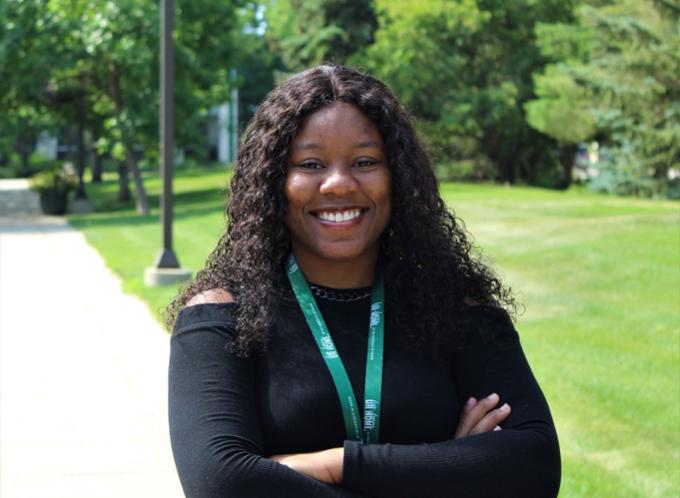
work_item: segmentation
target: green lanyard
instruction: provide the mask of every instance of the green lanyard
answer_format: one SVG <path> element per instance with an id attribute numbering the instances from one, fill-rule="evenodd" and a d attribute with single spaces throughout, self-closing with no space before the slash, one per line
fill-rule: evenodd
<path id="1" fill-rule="evenodd" d="M 333 379 L 339 398 L 348 439 L 368 443 L 379 443 L 379 432 L 384 334 L 384 287 L 382 277 L 379 273 L 372 289 L 365 385 L 363 432 L 355 396 L 345 368 L 318 307 L 310 291 L 306 280 L 292 254 L 288 261 L 287 273 L 293 290 L 321 354 Z"/>

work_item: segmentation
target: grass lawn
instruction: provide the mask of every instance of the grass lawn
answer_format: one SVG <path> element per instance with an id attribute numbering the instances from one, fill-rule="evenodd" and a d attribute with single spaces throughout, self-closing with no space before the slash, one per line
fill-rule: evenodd
<path id="1" fill-rule="evenodd" d="M 486 258 L 515 290 L 526 311 L 516 321 L 526 353 L 550 403 L 560 436 L 563 459 L 562 497 L 680 497 L 680 203 L 599 196 L 580 191 L 558 192 L 531 188 L 443 183 L 442 195 L 463 220 Z M 149 217 L 136 216 L 132 203 L 120 207 L 115 201 L 116 183 L 112 181 L 88 188 L 99 212 L 93 214 L 68 217 L 71 224 L 81 229 L 114 271 L 122 277 L 125 291 L 141 296 L 155 313 L 166 305 L 176 291 L 172 288 L 152 289 L 143 286 L 143 270 L 153 262 L 162 242 L 157 210 Z M 175 181 L 175 246 L 182 265 L 194 271 L 200 268 L 224 227 L 222 213 L 227 174 L 216 171 L 179 174 Z M 158 178 L 148 178 L 146 184 L 156 206 L 160 184 Z"/>

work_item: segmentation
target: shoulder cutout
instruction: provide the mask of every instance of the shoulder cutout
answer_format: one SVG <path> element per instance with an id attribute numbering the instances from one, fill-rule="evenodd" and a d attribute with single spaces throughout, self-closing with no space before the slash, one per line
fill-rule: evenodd
<path id="1" fill-rule="evenodd" d="M 465 297 L 463 301 L 465 305 L 472 307 L 481 305 L 482 304 L 480 301 L 467 297 Z"/>
<path id="2" fill-rule="evenodd" d="M 469 296 L 464 296 L 463 302 L 466 306 L 471 307 L 480 307 L 478 306 L 489 307 L 502 308 L 501 304 L 492 296 L 488 296 L 484 297 L 476 298 Z"/>
<path id="3" fill-rule="evenodd" d="M 235 301 L 232 294 L 224 289 L 216 288 L 204 291 L 194 296 L 187 302 L 186 307 L 202 304 L 209 304 L 232 303 Z"/>

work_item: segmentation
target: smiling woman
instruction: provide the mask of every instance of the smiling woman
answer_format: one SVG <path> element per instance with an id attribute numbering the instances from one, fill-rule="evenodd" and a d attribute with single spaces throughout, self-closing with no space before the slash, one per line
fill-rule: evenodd
<path id="1" fill-rule="evenodd" d="M 284 190 L 287 202 L 286 225 L 290 231 L 292 250 L 307 279 L 330 287 L 343 288 L 362 287 L 371 285 L 379 251 L 379 240 L 387 225 L 390 214 L 390 174 L 381 136 L 376 126 L 362 114 L 358 107 L 338 101 L 314 113 L 307 118 L 293 141 Z"/>
<path id="2" fill-rule="evenodd" d="M 529 368 L 507 310 L 513 308 L 513 299 L 492 271 L 471 257 L 466 235 L 440 197 L 430 163 L 403 109 L 386 86 L 364 73 L 338 66 L 321 66 L 296 75 L 279 86 L 264 101 L 248 129 L 236 164 L 227 210 L 230 225 L 200 273 L 170 307 L 169 320 L 174 324 L 170 365 L 170 425 L 175 462 L 187 497 L 439 497 L 556 496 L 560 484 L 560 460 L 556 434 L 547 404 Z"/>

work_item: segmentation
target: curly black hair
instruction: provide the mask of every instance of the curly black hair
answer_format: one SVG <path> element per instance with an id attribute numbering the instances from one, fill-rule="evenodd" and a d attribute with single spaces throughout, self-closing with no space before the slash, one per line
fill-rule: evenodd
<path id="1" fill-rule="evenodd" d="M 337 65 L 322 65 L 291 76 L 269 94 L 248 126 L 235 166 L 226 209 L 229 226 L 193 282 L 186 286 L 168 308 L 166 318 L 171 326 L 179 312 L 193 296 L 210 289 L 225 289 L 232 293 L 237 301 L 234 349 L 242 355 L 264 348 L 282 296 L 290 292 L 285 276 L 285 262 L 291 249 L 290 234 L 284 222 L 286 207 L 284 187 L 291 144 L 306 117 L 323 107 L 338 101 L 353 104 L 375 123 L 382 135 L 391 174 L 391 213 L 388 225 L 381 237 L 380 260 L 384 275 L 388 322 L 409 323 L 409 337 L 415 345 L 457 344 L 466 307 L 472 303 L 514 310 L 514 301 L 510 291 L 491 270 L 472 255 L 472 247 L 463 227 L 441 198 L 429 157 L 418 138 L 406 112 L 386 85 L 374 78 L 357 70 Z"/>

